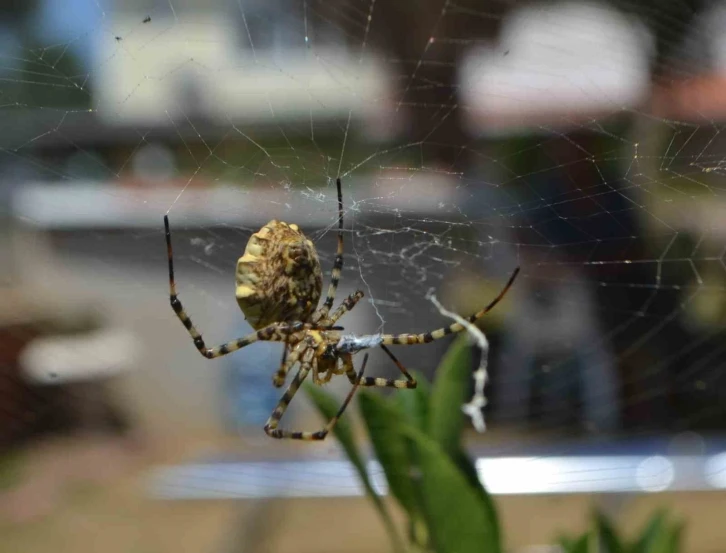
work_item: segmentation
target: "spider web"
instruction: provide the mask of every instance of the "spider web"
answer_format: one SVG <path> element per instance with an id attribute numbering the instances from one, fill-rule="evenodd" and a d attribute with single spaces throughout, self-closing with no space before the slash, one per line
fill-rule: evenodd
<path id="1" fill-rule="evenodd" d="M 549 434 L 634 437 L 723 430 L 725 277 L 723 87 L 725 13 L 718 7 L 676 15 L 668 7 L 641 11 L 637 4 L 554 3 L 469 5 L 450 1 L 395 9 L 383 2 L 221 2 L 205 10 L 190 2 L 120 4 L 77 0 L 59 14 L 59 2 L 42 2 L 30 35 L 8 34 L 2 66 L 2 186 L 13 222 L 6 247 L 8 280 L 36 310 L 87 309 L 108 326 L 130 332 L 137 351 L 121 386 L 138 419 L 160 436 L 204 435 L 225 422 L 236 431 L 250 423 L 247 388 L 264 407 L 278 395 L 266 396 L 280 351 L 258 344 L 213 366 L 199 357 L 168 306 L 161 217 L 168 211 L 174 236 L 177 283 L 186 309 L 211 345 L 248 332 L 233 298 L 234 265 L 250 235 L 271 218 L 297 223 L 315 243 L 328 275 L 336 252 L 335 178 L 343 181 L 346 253 L 338 301 L 360 287 L 367 299 L 341 321 L 350 333 L 422 332 L 450 324 L 426 297 L 432 289 L 445 307 L 465 315 L 490 301 L 517 265 L 523 269 L 508 299 L 483 321 L 490 345 L 487 421 L 493 435 L 523 428 L 536 440 Z M 396 350 L 403 363 L 431 377 L 449 342 Z M 318 425 L 296 397 L 287 427 Z M 396 376 L 385 355 L 374 353 L 367 374 Z M 280 444 L 254 441 L 259 425 L 242 432 L 247 448 L 267 452 Z M 519 448 L 508 443 L 493 448 L 505 454 Z M 344 394 L 346 382 L 330 386 Z"/>

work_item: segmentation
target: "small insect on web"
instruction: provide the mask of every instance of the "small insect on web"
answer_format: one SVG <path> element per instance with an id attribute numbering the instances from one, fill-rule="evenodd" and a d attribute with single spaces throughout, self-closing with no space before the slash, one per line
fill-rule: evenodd
<path id="1" fill-rule="evenodd" d="M 337 178 L 338 214 L 337 249 L 327 295 L 322 305 L 318 306 L 322 291 L 322 270 L 314 245 L 295 224 L 272 220 L 251 236 L 236 269 L 236 300 L 255 332 L 215 347 L 208 347 L 179 300 L 175 285 L 170 226 L 168 216 L 164 217 L 168 260 L 171 307 L 189 333 L 198 351 L 207 359 L 221 357 L 258 341 L 278 341 L 284 344 L 282 363 L 272 378 L 274 387 L 283 387 L 289 370 L 299 365 L 297 372 L 264 426 L 264 430 L 270 437 L 306 440 L 323 440 L 343 413 L 359 386 L 373 387 L 416 388 L 417 382 L 387 346 L 424 344 L 464 330 L 464 326 L 457 323 L 423 334 L 405 334 L 343 335 L 341 327 L 335 325 L 343 315 L 354 308 L 364 294 L 359 290 L 350 295 L 331 314 L 343 266 L 343 206 L 341 180 Z M 334 375 L 346 375 L 353 386 L 336 414 L 323 429 L 313 432 L 291 431 L 279 428 L 280 421 L 295 394 L 311 371 L 314 383 L 319 385 L 329 382 Z M 354 369 L 353 354 L 379 345 L 405 378 L 391 379 L 364 376 L 367 353 L 358 372 Z M 519 272 L 518 267 L 497 297 L 481 310 L 467 318 L 468 323 L 476 321 L 493 308 L 506 294 Z"/>

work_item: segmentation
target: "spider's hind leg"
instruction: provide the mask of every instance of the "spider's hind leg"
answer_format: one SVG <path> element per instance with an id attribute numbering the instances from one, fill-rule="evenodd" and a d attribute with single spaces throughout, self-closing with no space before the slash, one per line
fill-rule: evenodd
<path id="1" fill-rule="evenodd" d="M 380 346 L 396 365 L 405 377 L 405 379 L 391 379 L 372 377 L 366 377 L 361 379 L 360 386 L 369 387 L 389 387 L 403 389 L 412 389 L 417 387 L 417 382 L 415 379 L 402 364 L 384 344 Z M 352 368 L 352 361 L 350 361 L 346 374 L 352 383 L 356 376 Z"/>
<path id="2" fill-rule="evenodd" d="M 363 361 L 361 368 L 356 377 L 355 382 L 335 416 L 329 420 L 325 427 L 319 431 L 313 432 L 290 431 L 277 428 L 278 424 L 292 398 L 312 367 L 309 363 L 303 365 L 288 389 L 283 396 L 264 427 L 265 432 L 271 437 L 281 439 L 295 439 L 309 441 L 323 440 L 333 428 L 342 415 L 352 399 L 359 386 L 364 379 L 363 375 L 368 358 L 367 353 Z"/>
<path id="3" fill-rule="evenodd" d="M 293 365 L 298 361 L 299 355 L 300 354 L 293 351 L 289 353 L 288 343 L 283 343 L 284 347 L 281 362 L 279 368 L 273 377 L 273 387 L 279 388 L 284 385 L 288 372 Z"/>

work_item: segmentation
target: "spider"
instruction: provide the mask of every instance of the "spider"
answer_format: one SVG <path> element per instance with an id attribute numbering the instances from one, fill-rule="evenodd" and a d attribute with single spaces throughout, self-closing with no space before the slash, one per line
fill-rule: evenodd
<path id="1" fill-rule="evenodd" d="M 164 217 L 168 262 L 171 307 L 187 330 L 200 354 L 209 360 L 226 355 L 258 341 L 278 341 L 284 343 L 282 361 L 273 378 L 273 386 L 283 387 L 289 370 L 299 364 L 297 372 L 264 426 L 264 430 L 269 437 L 303 440 L 323 440 L 341 417 L 359 386 L 370 387 L 415 388 L 418 383 L 387 346 L 425 344 L 465 329 L 458 323 L 420 334 L 380 334 L 360 336 L 344 335 L 341 327 L 335 325 L 343 315 L 354 308 L 365 294 L 359 290 L 351 294 L 331 313 L 343 265 L 343 206 L 341 181 L 337 178 L 338 216 L 337 249 L 327 295 L 321 306 L 317 308 L 322 293 L 322 270 L 314 245 L 295 224 L 272 220 L 251 236 L 236 269 L 236 300 L 255 332 L 215 347 L 208 347 L 184 309 L 176 291 L 173 262 L 171 236 L 168 215 Z M 279 428 L 280 421 L 297 391 L 311 371 L 314 384 L 325 384 L 335 375 L 345 374 L 353 386 L 336 414 L 323 429 L 313 432 L 291 431 Z M 368 355 L 364 356 L 360 371 L 356 373 L 353 361 L 353 353 L 379 346 L 401 372 L 404 378 L 392 379 L 364 376 Z M 506 294 L 519 272 L 518 267 L 499 294 L 484 308 L 468 317 L 468 322 L 475 322 L 494 307 Z"/>

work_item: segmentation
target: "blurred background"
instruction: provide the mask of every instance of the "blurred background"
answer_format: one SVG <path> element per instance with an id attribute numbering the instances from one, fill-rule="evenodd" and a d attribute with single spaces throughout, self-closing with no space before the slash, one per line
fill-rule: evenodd
<path id="1" fill-rule="evenodd" d="M 335 177 L 342 176 L 346 224 L 346 259 L 338 299 L 362 288 L 367 298 L 341 321 L 351 333 L 421 332 L 449 324 L 426 297 L 432 288 L 446 307 L 466 315 L 491 300 L 518 264 L 523 271 L 507 299 L 480 324 L 491 342 L 486 434 L 470 433 L 470 449 L 480 459 L 552 460 L 551 469 L 530 487 L 513 468 L 482 477 L 499 502 L 508 544 L 515 550 L 548 543 L 556 533 L 583 526 L 589 505 L 598 504 L 628 524 L 639 523 L 656 504 L 670 506 L 688 521 L 688 552 L 721 552 L 726 533 L 718 515 L 726 483 L 726 205 L 724 173 L 726 169 L 726 2 L 702 0 L 601 2 L 258 0 L 35 0 L 0 4 L 0 551 L 297 551 L 379 551 L 388 547 L 385 534 L 333 440 L 312 444 L 270 440 L 261 429 L 280 396 L 270 381 L 281 357 L 279 345 L 262 343 L 213 362 L 201 358 L 170 308 L 162 217 L 169 213 L 174 240 L 178 289 L 189 314 L 211 344 L 224 342 L 251 331 L 234 300 L 234 267 L 250 235 L 272 218 L 297 223 L 315 243 L 327 276 L 336 244 Z M 404 364 L 432 378 L 448 341 L 395 350 Z M 300 393 L 283 421 L 287 429 L 314 430 L 323 425 Z M 367 374 L 394 377 L 397 371 L 381 352 L 373 352 Z M 345 395 L 348 382 L 332 381 L 328 389 Z"/>

